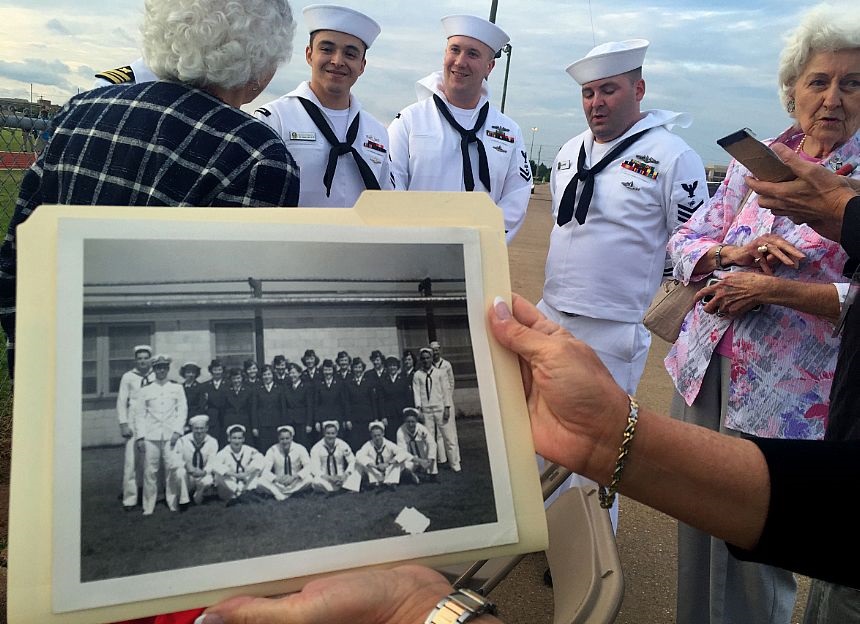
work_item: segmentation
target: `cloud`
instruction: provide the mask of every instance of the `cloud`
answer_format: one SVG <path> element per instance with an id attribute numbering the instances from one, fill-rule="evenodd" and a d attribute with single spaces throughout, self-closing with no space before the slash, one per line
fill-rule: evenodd
<path id="1" fill-rule="evenodd" d="M 21 61 L 0 61 L 0 77 L 27 83 L 33 83 L 41 85 L 58 87 L 64 89 L 73 89 L 72 85 L 65 77 L 71 73 L 71 68 L 60 60 L 46 61 L 39 59 L 25 59 Z"/>
<path id="2" fill-rule="evenodd" d="M 63 36 L 71 36 L 72 32 L 67 29 L 57 18 L 52 19 L 45 23 L 45 27 L 51 32 Z"/>

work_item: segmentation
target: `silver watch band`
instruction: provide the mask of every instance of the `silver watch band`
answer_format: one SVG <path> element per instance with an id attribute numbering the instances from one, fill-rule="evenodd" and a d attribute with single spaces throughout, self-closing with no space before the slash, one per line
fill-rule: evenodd
<path id="1" fill-rule="evenodd" d="M 474 591 L 465 588 L 461 588 L 453 592 L 441 600 L 427 618 L 424 624 L 463 624 L 483 614 L 496 614 L 496 605 Z"/>

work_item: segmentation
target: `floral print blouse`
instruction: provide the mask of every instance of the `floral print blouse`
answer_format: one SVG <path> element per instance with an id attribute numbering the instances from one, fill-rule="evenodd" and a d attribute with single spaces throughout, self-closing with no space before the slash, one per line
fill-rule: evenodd
<path id="1" fill-rule="evenodd" d="M 679 337 L 665 359 L 665 365 L 678 391 L 690 406 L 695 399 L 716 346 L 727 329 L 733 323 L 731 375 L 724 425 L 732 429 L 764 438 L 821 439 L 825 430 L 829 396 L 840 338 L 833 336 L 833 325 L 822 318 L 779 305 L 763 305 L 760 310 L 732 319 L 705 313 L 698 302 L 684 320 Z M 693 275 L 694 266 L 707 251 L 718 244 L 743 245 L 763 234 L 772 233 L 782 237 L 806 255 L 798 269 L 780 265 L 773 270 L 776 277 L 819 283 L 845 282 L 842 272 L 847 256 L 839 245 L 820 236 L 807 225 L 799 225 L 759 207 L 756 194 L 749 194 L 744 178 L 750 172 L 734 160 L 729 166 L 725 180 L 707 206 L 700 209 L 670 238 L 668 249 L 673 261 L 675 278 L 686 282 L 706 279 L 709 275 Z M 860 155 L 860 136 L 859 132 L 821 163 L 833 168 Z M 793 126 L 774 141 L 786 142 L 799 131 Z"/>

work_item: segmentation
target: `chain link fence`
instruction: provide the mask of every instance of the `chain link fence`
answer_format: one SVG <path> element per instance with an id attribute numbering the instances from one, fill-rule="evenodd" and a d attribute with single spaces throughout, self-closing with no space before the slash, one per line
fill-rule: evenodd
<path id="1" fill-rule="evenodd" d="M 21 182 L 25 171 L 35 160 L 37 153 L 44 148 L 50 135 L 50 120 L 45 112 L 32 117 L 28 111 L 22 111 L 9 107 L 0 111 L 0 120 L 3 124 L 0 128 L 0 230 L 4 235 L 12 217 Z M 9 461 L 11 445 L 12 407 L 12 384 L 6 367 L 5 336 L 2 337 L 0 352 L 0 481 L 8 478 Z"/>

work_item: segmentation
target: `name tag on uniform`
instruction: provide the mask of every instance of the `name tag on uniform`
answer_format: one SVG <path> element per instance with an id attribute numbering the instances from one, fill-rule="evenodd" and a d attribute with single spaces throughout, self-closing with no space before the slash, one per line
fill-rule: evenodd
<path id="1" fill-rule="evenodd" d="M 309 141 L 311 142 L 316 141 L 316 132 L 302 132 L 290 131 L 289 136 L 289 140 L 294 141 Z"/>
<path id="2" fill-rule="evenodd" d="M 571 162 L 572 161 L 569 160 L 565 161 L 560 161 L 557 166 L 557 170 L 562 171 L 562 170 L 566 170 L 571 168 Z"/>

